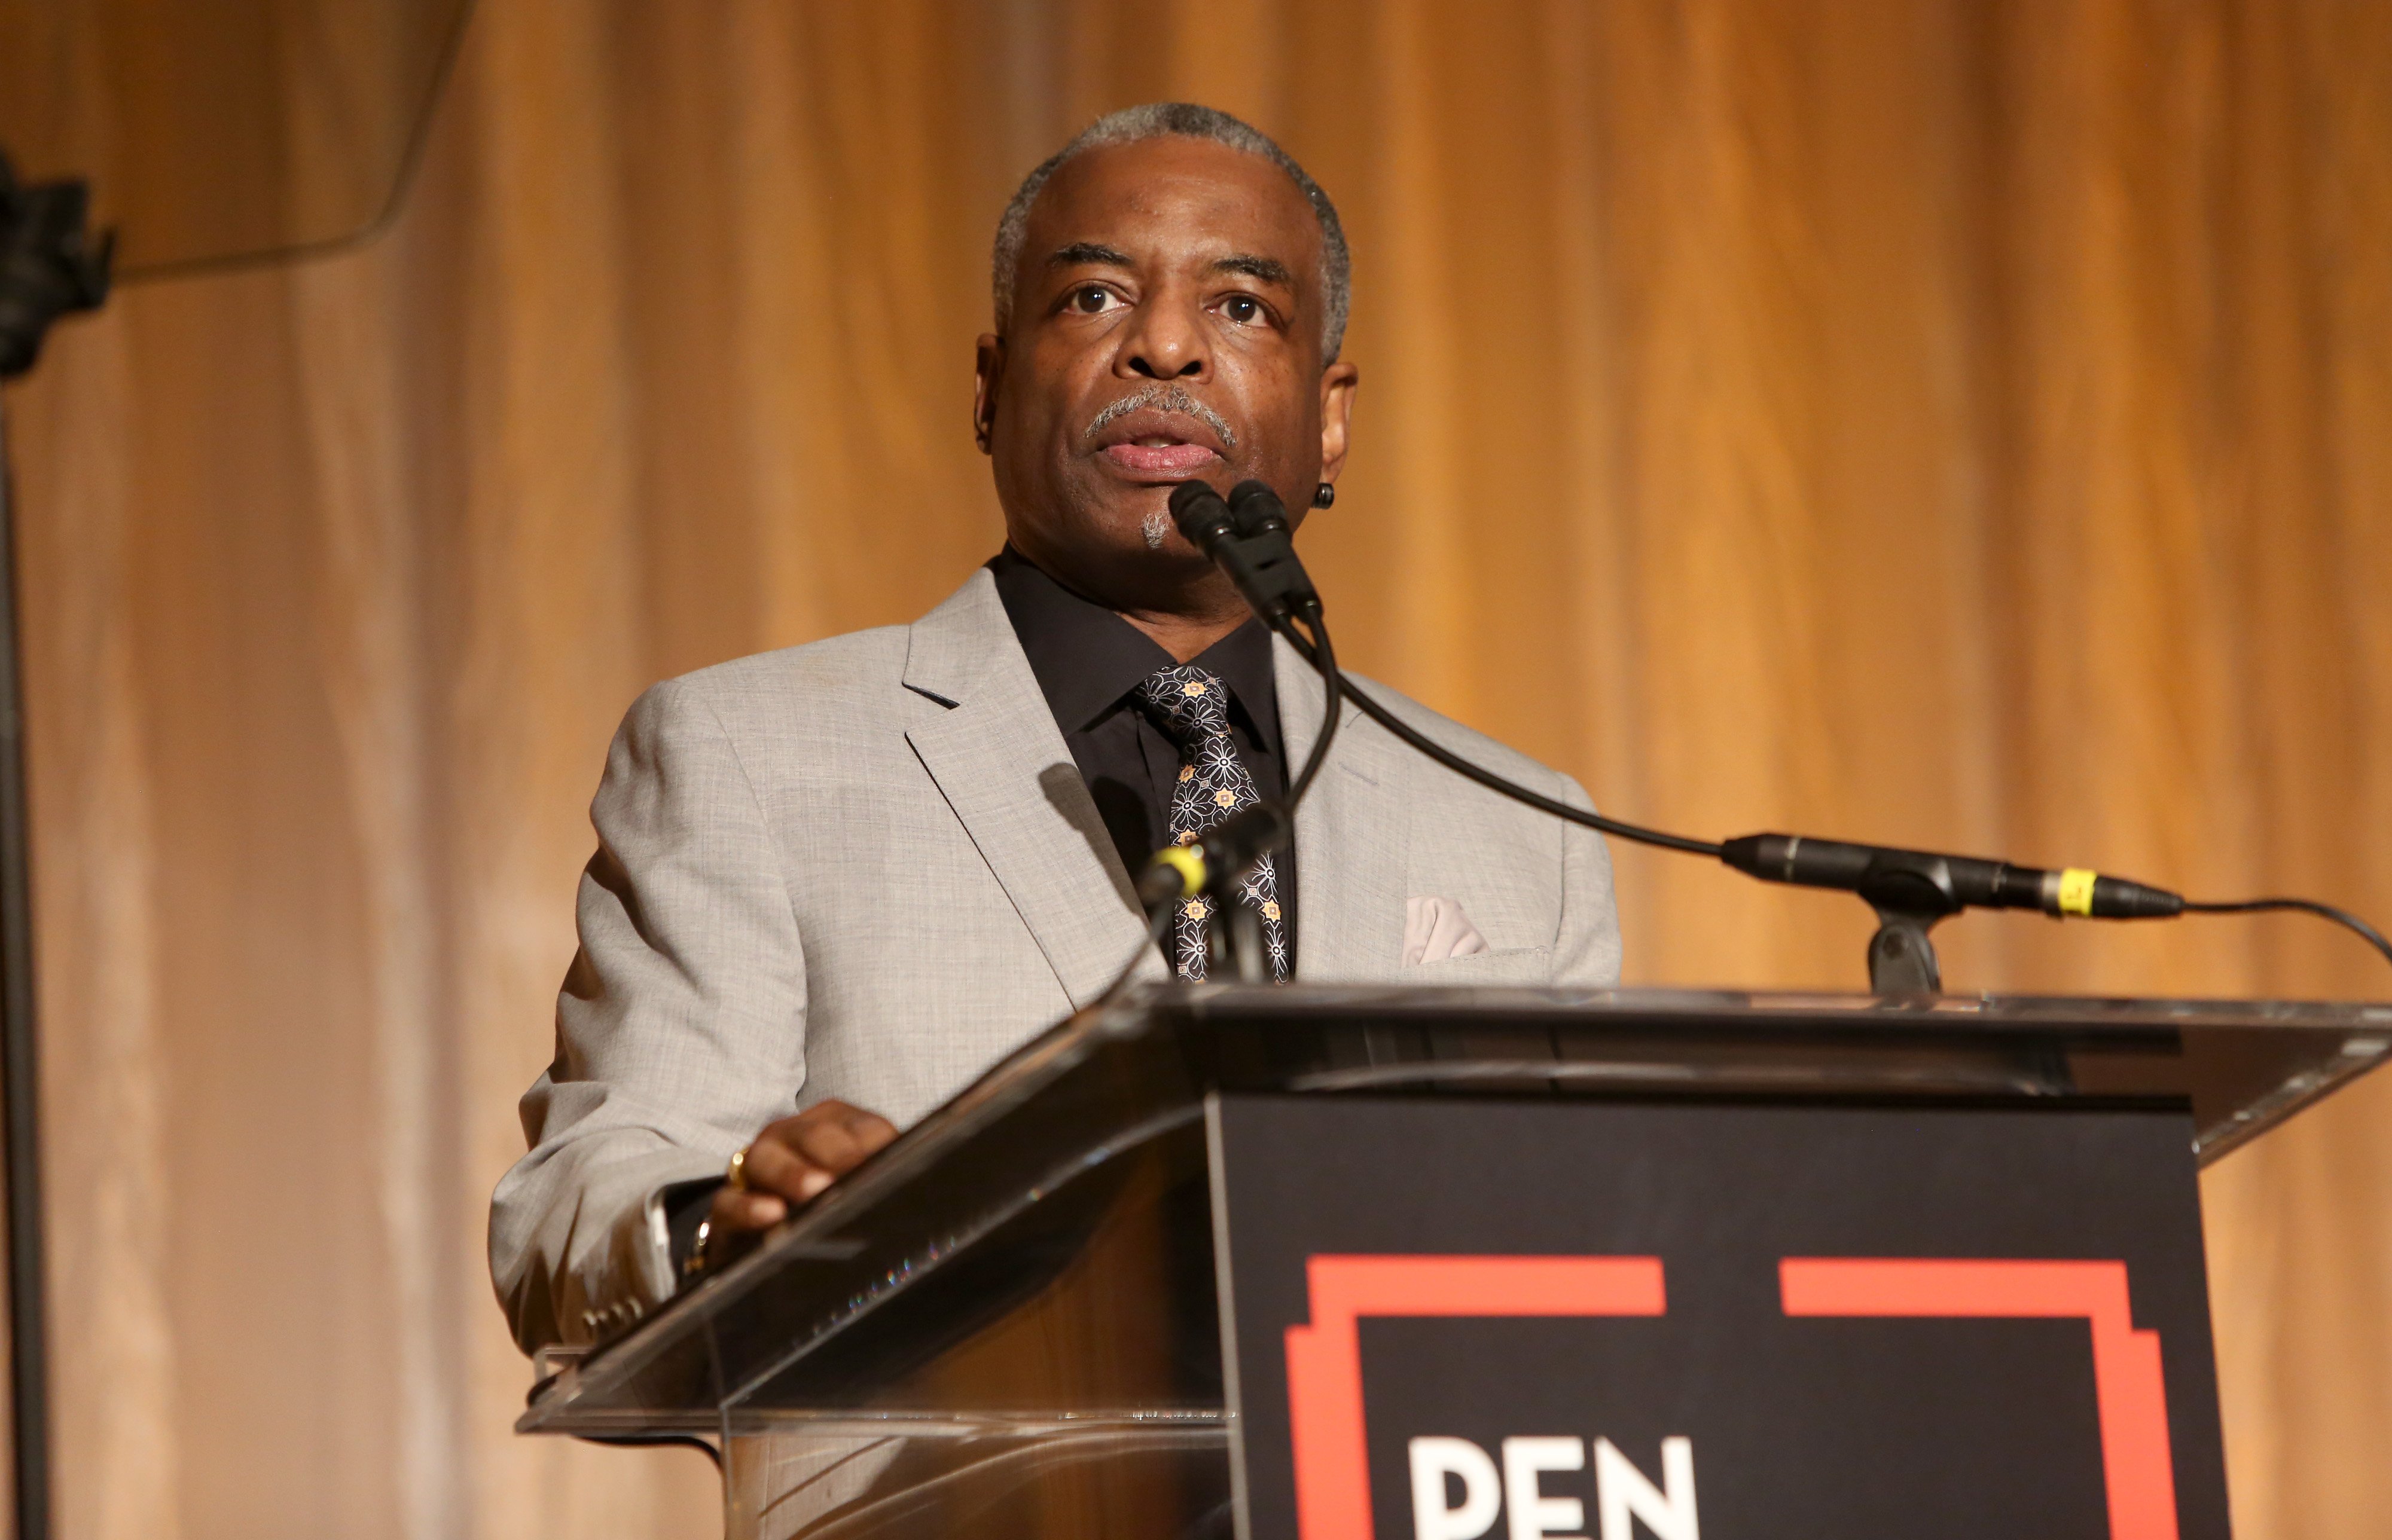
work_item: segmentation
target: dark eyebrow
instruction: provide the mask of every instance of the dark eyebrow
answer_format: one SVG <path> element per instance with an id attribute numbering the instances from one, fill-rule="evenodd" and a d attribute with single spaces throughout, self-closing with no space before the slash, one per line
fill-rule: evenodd
<path id="1" fill-rule="evenodd" d="M 1220 258 L 1212 265 L 1215 272 L 1242 274 L 1261 281 L 1289 288 L 1294 287 L 1290 271 L 1282 263 L 1268 257 L 1242 253 Z"/>
<path id="2" fill-rule="evenodd" d="M 1123 267 L 1127 268 L 1135 265 L 1130 257 L 1118 250 L 1097 242 L 1074 242 L 1053 252 L 1046 261 L 1049 267 L 1060 267 L 1091 265 Z"/>

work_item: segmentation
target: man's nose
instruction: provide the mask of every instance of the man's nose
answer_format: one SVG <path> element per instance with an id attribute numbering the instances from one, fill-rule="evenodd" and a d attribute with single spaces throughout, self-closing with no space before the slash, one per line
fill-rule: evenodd
<path id="1" fill-rule="evenodd" d="M 1159 297 L 1139 307 L 1134 324 L 1124 338 L 1115 372 L 1154 380 L 1204 379 L 1210 372 L 1209 344 L 1201 318 L 1190 306 Z"/>

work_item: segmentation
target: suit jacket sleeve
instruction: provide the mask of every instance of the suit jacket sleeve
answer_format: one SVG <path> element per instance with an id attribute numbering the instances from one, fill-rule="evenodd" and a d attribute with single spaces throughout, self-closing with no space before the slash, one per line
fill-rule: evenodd
<path id="1" fill-rule="evenodd" d="M 555 1059 L 519 1104 L 529 1151 L 502 1179 L 494 1195 L 488 1244 L 493 1280 L 522 1347 L 582 1340 L 627 1324 L 672 1292 L 658 1193 L 668 1184 L 713 1174 L 767 1122 L 791 1112 L 804 1078 L 805 966 L 792 907 L 760 802 L 718 716 L 691 683 L 674 680 L 650 690 L 634 705 L 615 739 L 591 813 L 599 845 L 579 883 L 577 911 L 580 945 L 557 1002 Z"/>
<path id="2" fill-rule="evenodd" d="M 1562 988 L 1613 988 L 1618 983 L 1622 949 L 1613 877 L 1606 842 L 1598 831 L 1575 823 L 1564 823 L 1562 913 L 1554 959 L 1552 983 Z M 1574 806 L 1593 811 L 1592 800 L 1573 778 L 1563 776 L 1559 798 Z"/>

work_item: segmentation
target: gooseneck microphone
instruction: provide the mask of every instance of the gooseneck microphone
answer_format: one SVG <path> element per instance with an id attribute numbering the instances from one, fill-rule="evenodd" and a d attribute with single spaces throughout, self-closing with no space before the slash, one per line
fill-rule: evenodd
<path id="1" fill-rule="evenodd" d="M 1323 617 L 1321 602 L 1293 547 L 1291 528 L 1280 498 L 1265 482 L 1250 479 L 1235 485 L 1226 502 L 1229 523 L 1225 530 L 1220 519 L 1224 501 L 1203 482 L 1183 484 L 1170 496 L 1171 510 L 1184 535 L 1228 574 L 1253 610 L 1274 631 L 1285 638 L 1320 673 L 1326 690 L 1321 730 L 1290 790 L 1286 807 L 1290 816 L 1316 779 L 1341 722 L 1345 683 Z"/>
<path id="2" fill-rule="evenodd" d="M 1228 906 L 1242 880 L 1263 857 L 1288 844 L 1294 834 L 1294 812 L 1320 772 L 1343 715 L 1345 684 L 1322 615 L 1322 604 L 1294 550 L 1282 502 L 1266 483 L 1252 479 L 1239 484 L 1226 499 L 1203 481 L 1183 482 L 1168 497 L 1169 511 L 1184 537 L 1227 575 L 1249 606 L 1273 631 L 1288 639 L 1321 675 L 1325 707 L 1319 734 L 1285 800 L 1265 799 L 1229 817 L 1189 844 L 1166 846 L 1153 854 L 1136 880 L 1137 897 L 1150 917 L 1150 937 L 1159 938 L 1174 902 L 1209 894 Z"/>
<path id="3" fill-rule="evenodd" d="M 1180 532 L 1225 573 L 1256 614 L 1274 630 L 1282 630 L 1294 617 L 1315 623 L 1322 613 L 1320 600 L 1294 549 L 1283 506 L 1273 490 L 1257 479 L 1240 483 L 1226 500 L 1207 484 L 1194 480 L 1176 486 L 1169 497 L 1169 509 Z"/>

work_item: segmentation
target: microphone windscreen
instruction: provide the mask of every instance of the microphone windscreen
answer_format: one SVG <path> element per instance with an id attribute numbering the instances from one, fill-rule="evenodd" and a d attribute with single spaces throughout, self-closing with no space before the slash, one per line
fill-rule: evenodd
<path id="1" fill-rule="evenodd" d="M 1274 490 L 1267 484 L 1257 479 L 1250 479 L 1236 485 L 1228 499 L 1240 537 L 1250 538 L 1269 532 L 1287 532 L 1288 526 L 1284 505 Z"/>
<path id="2" fill-rule="evenodd" d="M 1197 479 L 1180 483 L 1169 495 L 1168 505 L 1173 520 L 1187 539 L 1209 555 L 1217 542 L 1231 533 L 1233 522 L 1228 506 L 1209 485 Z"/>

